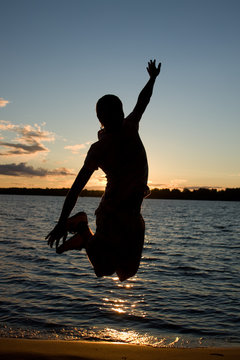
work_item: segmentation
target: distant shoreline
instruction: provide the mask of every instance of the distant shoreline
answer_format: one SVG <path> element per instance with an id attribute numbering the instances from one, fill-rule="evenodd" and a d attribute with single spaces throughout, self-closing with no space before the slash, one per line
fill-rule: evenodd
<path id="1" fill-rule="evenodd" d="M 236 201 L 240 201 L 240 188 L 227 188 L 223 190 L 211 189 L 205 188 L 201 188 L 192 190 L 186 189 L 181 190 L 177 189 L 156 189 L 151 189 L 151 194 L 147 197 L 150 199 L 159 199 L 200 200 Z M 70 188 L 60 188 L 62 189 L 54 188 L 16 188 L 12 187 L 10 188 L 0 188 L 0 194 L 17 195 L 27 195 L 50 196 L 66 196 Z M 101 190 L 89 190 L 85 189 L 80 193 L 80 197 L 101 197 L 105 191 Z"/>

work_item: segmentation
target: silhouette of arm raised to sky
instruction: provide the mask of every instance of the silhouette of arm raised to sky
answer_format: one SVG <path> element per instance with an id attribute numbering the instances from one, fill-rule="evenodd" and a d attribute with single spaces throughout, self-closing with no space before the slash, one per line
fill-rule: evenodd
<path id="1" fill-rule="evenodd" d="M 126 119 L 128 121 L 132 121 L 138 124 L 149 102 L 152 95 L 154 85 L 156 78 L 159 74 L 161 69 L 161 64 L 160 62 L 156 68 L 156 61 L 154 60 L 155 61 L 150 60 L 148 63 L 147 71 L 148 71 L 150 78 L 146 85 L 145 86 L 140 93 L 138 98 L 137 103 L 133 110 Z"/>

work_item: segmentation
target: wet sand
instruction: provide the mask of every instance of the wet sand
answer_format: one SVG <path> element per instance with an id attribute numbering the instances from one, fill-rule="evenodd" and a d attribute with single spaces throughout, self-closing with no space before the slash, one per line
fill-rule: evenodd
<path id="1" fill-rule="evenodd" d="M 224 358 L 226 360 L 240 359 L 240 347 L 236 348 L 211 348 L 155 348 L 150 346 L 132 345 L 118 343 L 96 342 L 49 340 L 12 339 L 1 338 L 0 341 L 0 360 L 29 360 L 54 359 L 65 360 L 69 359 L 82 360 L 149 360 L 198 360 L 211 359 L 211 360 Z"/>

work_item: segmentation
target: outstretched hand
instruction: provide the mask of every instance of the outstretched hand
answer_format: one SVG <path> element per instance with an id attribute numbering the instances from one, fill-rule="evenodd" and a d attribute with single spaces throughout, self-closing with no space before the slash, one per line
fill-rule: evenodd
<path id="1" fill-rule="evenodd" d="M 161 63 L 160 62 L 156 68 L 156 60 L 150 60 L 148 63 L 147 71 L 148 71 L 150 78 L 155 78 L 159 75 L 161 67 Z"/>
<path id="2" fill-rule="evenodd" d="M 58 224 L 57 224 L 51 232 L 47 235 L 45 239 L 48 240 L 48 245 L 52 248 L 53 245 L 56 240 L 56 248 L 58 247 L 60 240 L 63 236 L 63 243 L 66 240 L 67 236 L 67 232 L 63 227 Z"/>

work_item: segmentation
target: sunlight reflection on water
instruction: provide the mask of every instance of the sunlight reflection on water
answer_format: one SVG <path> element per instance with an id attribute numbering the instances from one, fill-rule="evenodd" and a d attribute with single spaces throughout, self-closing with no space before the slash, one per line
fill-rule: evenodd
<path id="1" fill-rule="evenodd" d="M 125 342 L 158 346 L 198 346 L 239 344 L 239 289 L 239 267 L 240 203 L 184 201 L 169 201 L 147 200 L 143 203 L 143 214 L 146 221 L 146 239 L 140 268 L 136 276 L 122 283 L 116 277 L 96 278 L 84 252 L 71 252 L 58 257 L 53 250 L 47 247 L 44 238 L 57 219 L 64 198 L 50 197 L 1 196 L 0 214 L 2 223 L 0 229 L 0 336 L 34 338 Z M 89 215 L 89 224 L 94 228 L 95 224 L 94 211 L 100 199 L 83 198 L 76 211 L 86 210 Z"/>

